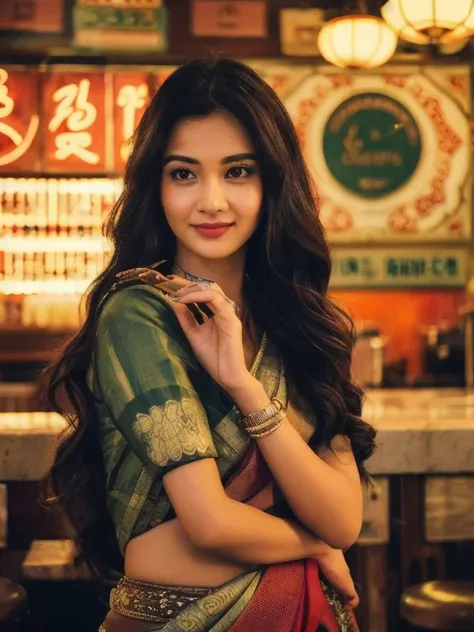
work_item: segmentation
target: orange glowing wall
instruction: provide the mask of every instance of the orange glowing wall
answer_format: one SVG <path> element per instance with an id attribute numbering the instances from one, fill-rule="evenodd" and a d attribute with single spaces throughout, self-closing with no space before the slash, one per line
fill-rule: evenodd
<path id="1" fill-rule="evenodd" d="M 335 291 L 331 293 L 332 298 L 347 308 L 355 320 L 364 320 L 376 323 L 384 334 L 390 338 L 387 356 L 389 362 L 397 361 L 405 357 L 408 361 L 408 377 L 412 378 L 421 372 L 422 328 L 444 322 L 451 326 L 458 322 L 458 310 L 464 298 L 465 294 L 463 290 L 408 290 L 385 290 Z"/>

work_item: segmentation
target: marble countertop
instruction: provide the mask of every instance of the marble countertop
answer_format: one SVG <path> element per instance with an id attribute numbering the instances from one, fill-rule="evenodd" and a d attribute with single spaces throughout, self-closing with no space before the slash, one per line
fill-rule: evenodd
<path id="1" fill-rule="evenodd" d="M 377 450 L 368 463 L 368 469 L 374 475 L 431 473 L 474 473 L 474 392 L 450 389 L 390 390 L 368 390 L 364 408 L 364 418 L 377 429 Z M 37 480 L 45 474 L 51 461 L 57 435 L 64 426 L 64 421 L 56 413 L 0 413 L 0 480 Z"/>
<path id="2" fill-rule="evenodd" d="M 0 413 L 0 481 L 11 480 L 39 480 L 45 475 L 51 463 L 55 447 L 57 434 L 65 427 L 65 421 L 57 413 L 29 412 L 23 413 Z"/>
<path id="3" fill-rule="evenodd" d="M 367 463 L 368 470 L 373 474 L 474 473 L 474 393 L 456 389 L 404 389 L 384 390 L 368 390 L 364 407 L 364 418 L 377 429 L 377 450 Z"/>

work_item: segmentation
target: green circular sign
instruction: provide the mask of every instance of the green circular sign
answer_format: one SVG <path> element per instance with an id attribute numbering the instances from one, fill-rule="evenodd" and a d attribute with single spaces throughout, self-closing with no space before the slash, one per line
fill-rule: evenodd
<path id="1" fill-rule="evenodd" d="M 409 181 L 418 166 L 422 147 L 418 125 L 406 107 L 396 100 L 382 93 L 362 93 L 354 96 L 341 103 L 328 119 L 323 134 L 323 151 L 327 166 L 335 179 L 353 193 L 366 198 L 377 198 L 385 196 L 399 189 Z"/>

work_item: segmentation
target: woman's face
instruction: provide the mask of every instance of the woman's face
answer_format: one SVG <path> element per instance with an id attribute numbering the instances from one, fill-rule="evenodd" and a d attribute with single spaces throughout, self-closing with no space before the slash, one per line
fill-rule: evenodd
<path id="1" fill-rule="evenodd" d="M 167 220 L 177 240 L 177 258 L 183 266 L 189 266 L 198 261 L 223 259 L 244 251 L 244 246 L 257 227 L 262 203 L 262 185 L 253 145 L 244 128 L 230 113 L 222 112 L 203 118 L 182 120 L 173 129 L 165 155 L 161 189 L 162 203 Z"/>

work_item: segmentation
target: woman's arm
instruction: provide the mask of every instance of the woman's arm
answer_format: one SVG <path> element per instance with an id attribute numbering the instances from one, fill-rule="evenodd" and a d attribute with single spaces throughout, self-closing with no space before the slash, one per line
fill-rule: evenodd
<path id="1" fill-rule="evenodd" d="M 362 517 L 362 493 L 360 480 L 354 457 L 349 447 L 335 454 L 328 450 L 316 455 L 286 419 L 276 431 L 258 440 L 259 447 L 275 479 L 297 518 L 316 536 L 321 538 L 334 548 L 346 548 L 352 545 L 360 532 Z M 215 381 L 228 392 L 244 415 L 253 413 L 269 405 L 269 398 L 261 384 L 250 373 L 245 364 L 242 339 L 242 324 L 236 316 L 234 309 L 218 286 L 210 288 L 197 285 L 178 291 L 179 302 L 176 306 L 176 315 L 198 360 Z M 184 304 L 204 302 L 215 316 L 199 326 Z"/>
<path id="2" fill-rule="evenodd" d="M 258 440 L 258 446 L 267 463 L 285 498 L 297 517 L 315 536 L 319 537 L 332 547 L 344 549 L 352 545 L 358 537 L 362 522 L 362 492 L 359 474 L 350 446 L 343 441 L 336 451 L 326 449 L 315 454 L 289 422 L 285 420 L 276 431 Z M 269 405 L 270 401 L 261 384 L 249 374 L 247 383 L 230 393 L 243 415 L 252 413 Z"/>
<path id="3" fill-rule="evenodd" d="M 227 496 L 221 482 L 218 470 L 214 459 L 204 459 L 173 470 L 164 476 L 164 485 L 184 533 L 196 547 L 241 562 L 253 564 L 274 564 L 323 555 L 330 547 L 296 522 L 275 517 L 255 508 L 231 499 Z"/>

